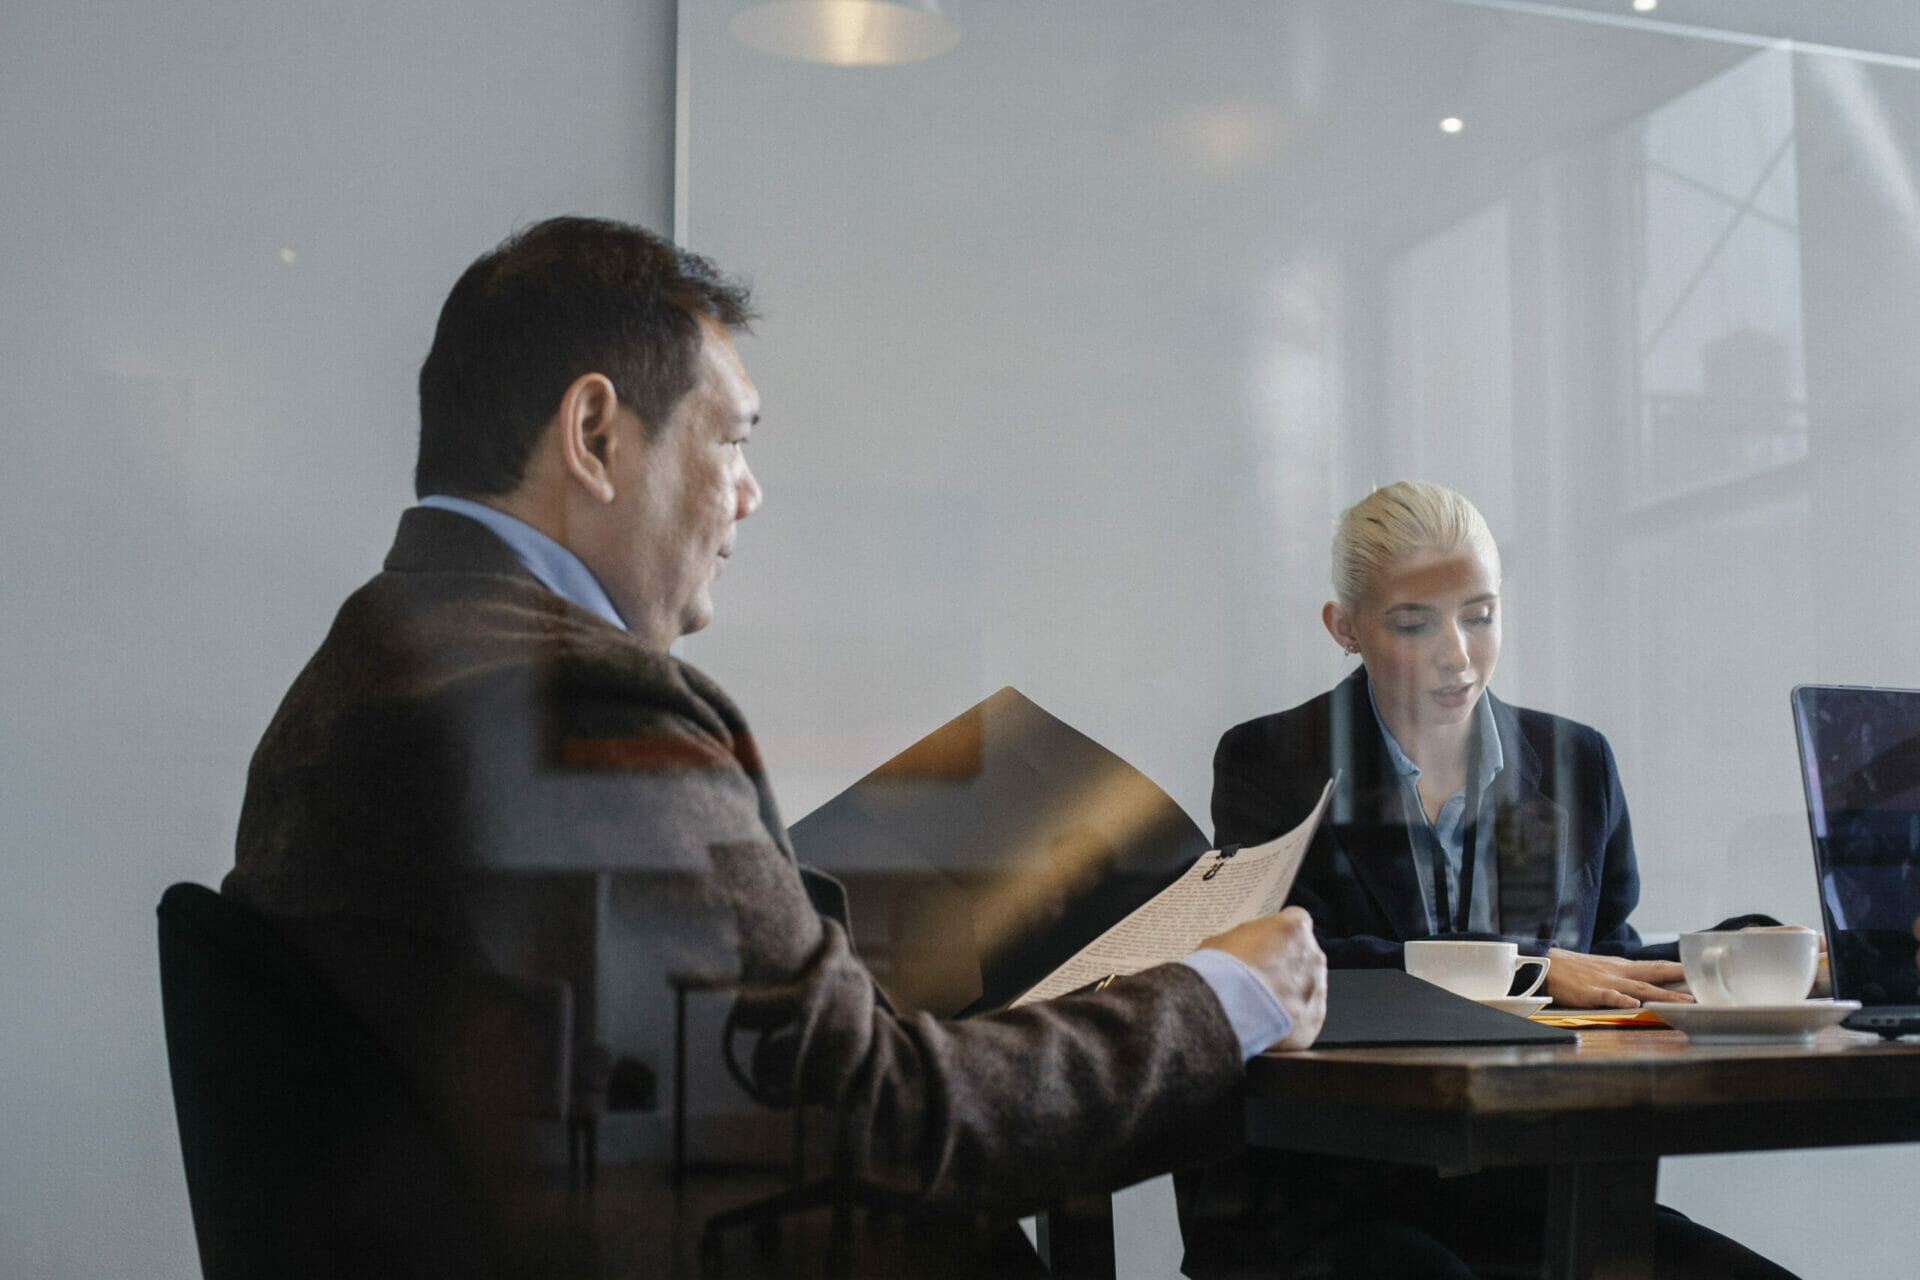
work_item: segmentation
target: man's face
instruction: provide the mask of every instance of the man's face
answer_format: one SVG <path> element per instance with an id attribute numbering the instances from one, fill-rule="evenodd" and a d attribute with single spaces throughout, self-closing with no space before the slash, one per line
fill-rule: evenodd
<path id="1" fill-rule="evenodd" d="M 763 495 L 743 453 L 759 412 L 759 397 L 728 332 L 718 323 L 705 321 L 695 385 L 676 405 L 658 437 L 649 442 L 638 417 L 623 404 L 615 430 L 622 436 L 613 460 L 618 541 L 608 566 L 593 566 L 629 628 L 647 644 L 663 650 L 678 637 L 705 627 L 714 616 L 710 587 L 734 545 L 736 523 L 757 511 Z"/>

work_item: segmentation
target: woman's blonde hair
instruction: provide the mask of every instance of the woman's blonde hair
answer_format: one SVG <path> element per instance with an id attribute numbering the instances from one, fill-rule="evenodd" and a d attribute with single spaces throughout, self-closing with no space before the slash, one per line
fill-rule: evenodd
<path id="1" fill-rule="evenodd" d="M 1350 610 L 1390 563 L 1422 549 L 1448 553 L 1469 547 L 1486 554 L 1492 564 L 1498 565 L 1498 549 L 1482 515 L 1467 498 L 1451 490 L 1424 481 L 1399 481 L 1377 489 L 1341 514 L 1332 541 L 1332 584 L 1337 600 Z"/>

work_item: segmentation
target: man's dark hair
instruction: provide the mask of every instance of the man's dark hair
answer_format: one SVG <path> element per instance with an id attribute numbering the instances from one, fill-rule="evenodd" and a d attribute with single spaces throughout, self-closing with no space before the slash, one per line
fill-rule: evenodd
<path id="1" fill-rule="evenodd" d="M 569 385 L 585 373 L 600 372 L 611 381 L 621 402 L 634 410 L 652 439 L 663 429 L 673 409 L 695 383 L 703 315 L 733 330 L 752 320 L 747 285 L 724 277 L 710 262 L 634 225 L 568 215 L 522 229 L 471 265 L 456 283 L 441 310 L 434 340 L 419 374 L 421 430 L 415 477 L 415 494 L 500 495 L 519 486 L 530 449 Z"/>

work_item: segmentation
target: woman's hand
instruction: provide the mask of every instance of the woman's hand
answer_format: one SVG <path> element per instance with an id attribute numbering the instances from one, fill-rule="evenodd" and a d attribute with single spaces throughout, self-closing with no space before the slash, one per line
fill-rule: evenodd
<path id="1" fill-rule="evenodd" d="M 1684 970 L 1677 961 L 1643 961 L 1588 954 L 1556 948 L 1549 950 L 1550 965 L 1544 989 L 1555 1005 L 1576 1008 L 1637 1008 L 1646 1000 L 1690 1002 L 1692 996 L 1664 989 L 1665 985 L 1684 981 Z"/>

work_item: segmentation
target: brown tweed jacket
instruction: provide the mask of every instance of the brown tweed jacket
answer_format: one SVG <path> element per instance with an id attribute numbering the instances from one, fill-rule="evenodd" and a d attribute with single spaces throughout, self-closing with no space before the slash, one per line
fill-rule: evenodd
<path id="1" fill-rule="evenodd" d="M 1026 1211 L 1073 1189 L 1116 1187 L 1167 1169 L 1214 1159 L 1233 1147 L 1241 1069 L 1234 1036 L 1216 999 L 1192 970 L 1165 965 L 1088 995 L 957 1022 L 893 1016 L 841 928 L 811 904 L 743 717 L 710 679 L 545 590 L 483 525 L 447 511 L 407 511 L 383 572 L 346 600 L 323 644 L 294 683 L 253 756 L 227 894 L 275 917 L 436 1090 L 467 1096 L 470 1122 L 499 1084 L 477 1066 L 511 1056 L 475 1050 L 473 1028 L 458 1026 L 458 974 L 486 971 L 496 948 L 474 887 L 540 868 L 663 872 L 699 914 L 705 963 L 723 963 L 748 983 L 730 1026 L 745 1036 L 751 1085 L 766 1100 L 827 1104 L 838 1119 L 838 1148 L 858 1176 L 925 1204 Z"/>

